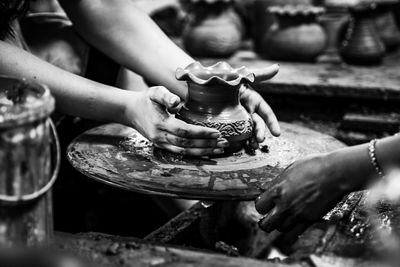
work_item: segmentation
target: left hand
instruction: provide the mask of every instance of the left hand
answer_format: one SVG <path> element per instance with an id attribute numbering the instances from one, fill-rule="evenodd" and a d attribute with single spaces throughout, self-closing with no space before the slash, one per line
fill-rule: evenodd
<path id="1" fill-rule="evenodd" d="M 259 213 L 265 215 L 263 219 L 260 220 L 259 224 L 262 229 L 268 232 L 276 229 L 282 232 L 290 230 L 297 224 L 308 224 L 316 221 L 322 218 L 330 210 L 348 193 L 356 189 L 357 179 L 349 179 L 349 174 L 348 170 L 354 169 L 354 165 L 350 168 L 346 167 L 346 160 L 344 160 L 343 152 L 346 156 L 348 150 L 343 150 L 337 153 L 321 154 L 311 156 L 295 162 L 291 165 L 278 177 L 270 184 L 268 189 L 256 200 L 256 208 Z"/>
<path id="2" fill-rule="evenodd" d="M 279 124 L 277 119 L 273 111 L 260 94 L 255 91 L 247 86 L 243 85 L 240 90 L 240 100 L 242 104 L 247 110 L 251 115 L 255 126 L 254 131 L 254 137 L 251 143 L 257 145 L 265 140 L 266 125 L 273 136 L 279 136 L 281 132 Z"/>

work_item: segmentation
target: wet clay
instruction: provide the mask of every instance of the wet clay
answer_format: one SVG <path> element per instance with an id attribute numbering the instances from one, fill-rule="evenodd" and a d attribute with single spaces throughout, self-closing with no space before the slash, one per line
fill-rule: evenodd
<path id="1" fill-rule="evenodd" d="M 257 150 L 252 153 L 246 153 L 245 149 L 228 157 L 212 158 L 192 158 L 157 149 L 134 129 L 117 124 L 108 124 L 89 130 L 80 136 L 69 146 L 67 155 L 70 162 L 74 167 L 87 176 L 101 182 L 117 187 L 132 191 L 143 193 L 190 199 L 215 200 L 254 200 L 282 170 L 292 162 L 309 154 L 331 151 L 343 147 L 342 143 L 331 137 L 306 128 L 281 122 L 282 135 L 278 138 L 267 135 L 264 143 L 260 147 L 268 146 L 268 150 Z"/>

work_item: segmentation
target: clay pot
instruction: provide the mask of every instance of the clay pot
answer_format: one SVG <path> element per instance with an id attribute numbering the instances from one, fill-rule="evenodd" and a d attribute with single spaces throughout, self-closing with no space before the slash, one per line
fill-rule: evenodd
<path id="1" fill-rule="evenodd" d="M 188 53 L 193 56 L 202 57 L 228 57 L 237 51 L 241 45 L 244 27 L 240 18 L 234 10 L 231 1 L 210 1 L 210 4 L 206 1 L 195 1 L 197 2 L 190 5 L 189 16 L 188 22 L 183 32 L 183 44 Z"/>
<path id="2" fill-rule="evenodd" d="M 327 39 L 326 35 L 321 25 L 317 21 L 317 16 L 323 12 L 324 8 L 309 6 L 289 6 L 281 7 L 275 6 L 268 9 L 276 17 L 276 21 L 266 33 L 263 39 L 262 47 L 260 53 L 262 56 L 270 59 L 293 61 L 312 61 L 325 50 Z"/>
<path id="3" fill-rule="evenodd" d="M 252 19 L 252 31 L 251 31 L 254 44 L 254 49 L 258 54 L 262 45 L 263 38 L 268 30 L 274 23 L 274 16 L 268 12 L 268 8 L 272 6 L 298 5 L 311 5 L 313 0 L 255 0 L 253 4 L 252 13 L 253 14 Z"/>
<path id="4" fill-rule="evenodd" d="M 347 26 L 348 26 L 349 17 L 348 13 L 344 12 L 329 12 L 329 11 L 320 18 L 320 22 L 324 29 L 327 36 L 327 45 L 322 57 L 319 57 L 319 61 L 328 62 L 342 62 L 339 53 L 339 48 Z"/>
<path id="5" fill-rule="evenodd" d="M 380 64 L 385 53 L 385 48 L 375 27 L 374 20 L 376 7 L 373 5 L 361 5 L 351 8 L 350 10 L 352 17 L 346 35 L 345 39 L 342 44 L 340 53 L 343 60 L 347 63 L 357 65 L 373 65 Z"/>
<path id="6" fill-rule="evenodd" d="M 188 123 L 213 128 L 219 130 L 223 138 L 227 139 L 230 147 L 224 150 L 228 154 L 239 150 L 243 147 L 248 139 L 252 136 L 253 128 L 253 122 L 251 116 L 241 104 L 240 101 L 239 89 L 244 84 L 250 84 L 254 82 L 258 75 L 244 67 L 235 69 L 225 62 L 221 62 L 209 67 L 202 66 L 198 61 L 191 64 L 184 69 L 180 68 L 176 71 L 176 78 L 179 80 L 187 81 L 189 90 L 187 100 L 184 106 L 179 112 L 177 117 Z M 277 65 L 273 65 L 274 71 L 272 76 L 276 74 L 279 68 Z"/>
<path id="7" fill-rule="evenodd" d="M 374 18 L 374 23 L 379 35 L 385 46 L 386 51 L 393 51 L 397 49 L 400 45 L 400 31 L 396 23 L 395 15 L 392 9 L 394 5 L 388 5 L 379 7 L 379 13 L 375 19 Z"/>

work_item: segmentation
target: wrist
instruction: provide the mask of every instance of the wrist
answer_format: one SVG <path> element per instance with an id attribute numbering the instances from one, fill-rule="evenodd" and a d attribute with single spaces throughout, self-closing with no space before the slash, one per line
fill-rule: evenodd
<path id="1" fill-rule="evenodd" d="M 369 156 L 368 148 L 368 144 L 362 144 L 364 145 L 353 146 L 334 151 L 327 155 L 327 160 L 330 164 L 331 171 L 333 172 L 336 177 L 336 186 L 340 190 L 347 193 L 364 189 L 368 186 L 374 176 L 374 169 Z"/>
<path id="2" fill-rule="evenodd" d="M 114 121 L 115 121 L 121 124 L 131 127 L 135 127 L 136 123 L 135 124 L 134 118 L 136 118 L 139 116 L 138 111 L 136 108 L 139 104 L 139 100 L 140 94 L 143 92 L 124 91 L 120 94 L 119 99 L 120 108 L 121 112 L 116 117 L 115 115 Z"/>

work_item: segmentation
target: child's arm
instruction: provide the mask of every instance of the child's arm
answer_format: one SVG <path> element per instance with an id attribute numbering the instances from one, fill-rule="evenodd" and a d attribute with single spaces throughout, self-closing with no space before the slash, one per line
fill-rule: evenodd
<path id="1" fill-rule="evenodd" d="M 162 87 L 153 87 L 144 92 L 135 92 L 123 90 L 97 83 L 65 71 L 43 61 L 20 49 L 0 41 L 0 74 L 27 78 L 47 85 L 56 99 L 56 106 L 58 110 L 67 114 L 83 117 L 96 120 L 118 122 L 135 128 L 158 146 L 175 152 L 194 155 L 213 154 L 220 154 L 227 144 L 226 140 L 220 140 L 218 130 L 187 124 L 175 118 L 166 112 L 166 108 L 174 109 L 180 102 L 178 97 Z"/>
<path id="2" fill-rule="evenodd" d="M 109 0 L 105 1 L 93 0 L 61 0 L 60 2 L 82 37 L 115 60 L 120 64 L 140 74 L 153 83 L 165 86 L 170 90 L 184 99 L 187 92 L 186 83 L 175 80 L 175 70 L 179 67 L 184 67 L 195 61 L 174 44 L 146 14 L 136 8 L 133 1 L 119 0 Z"/>

